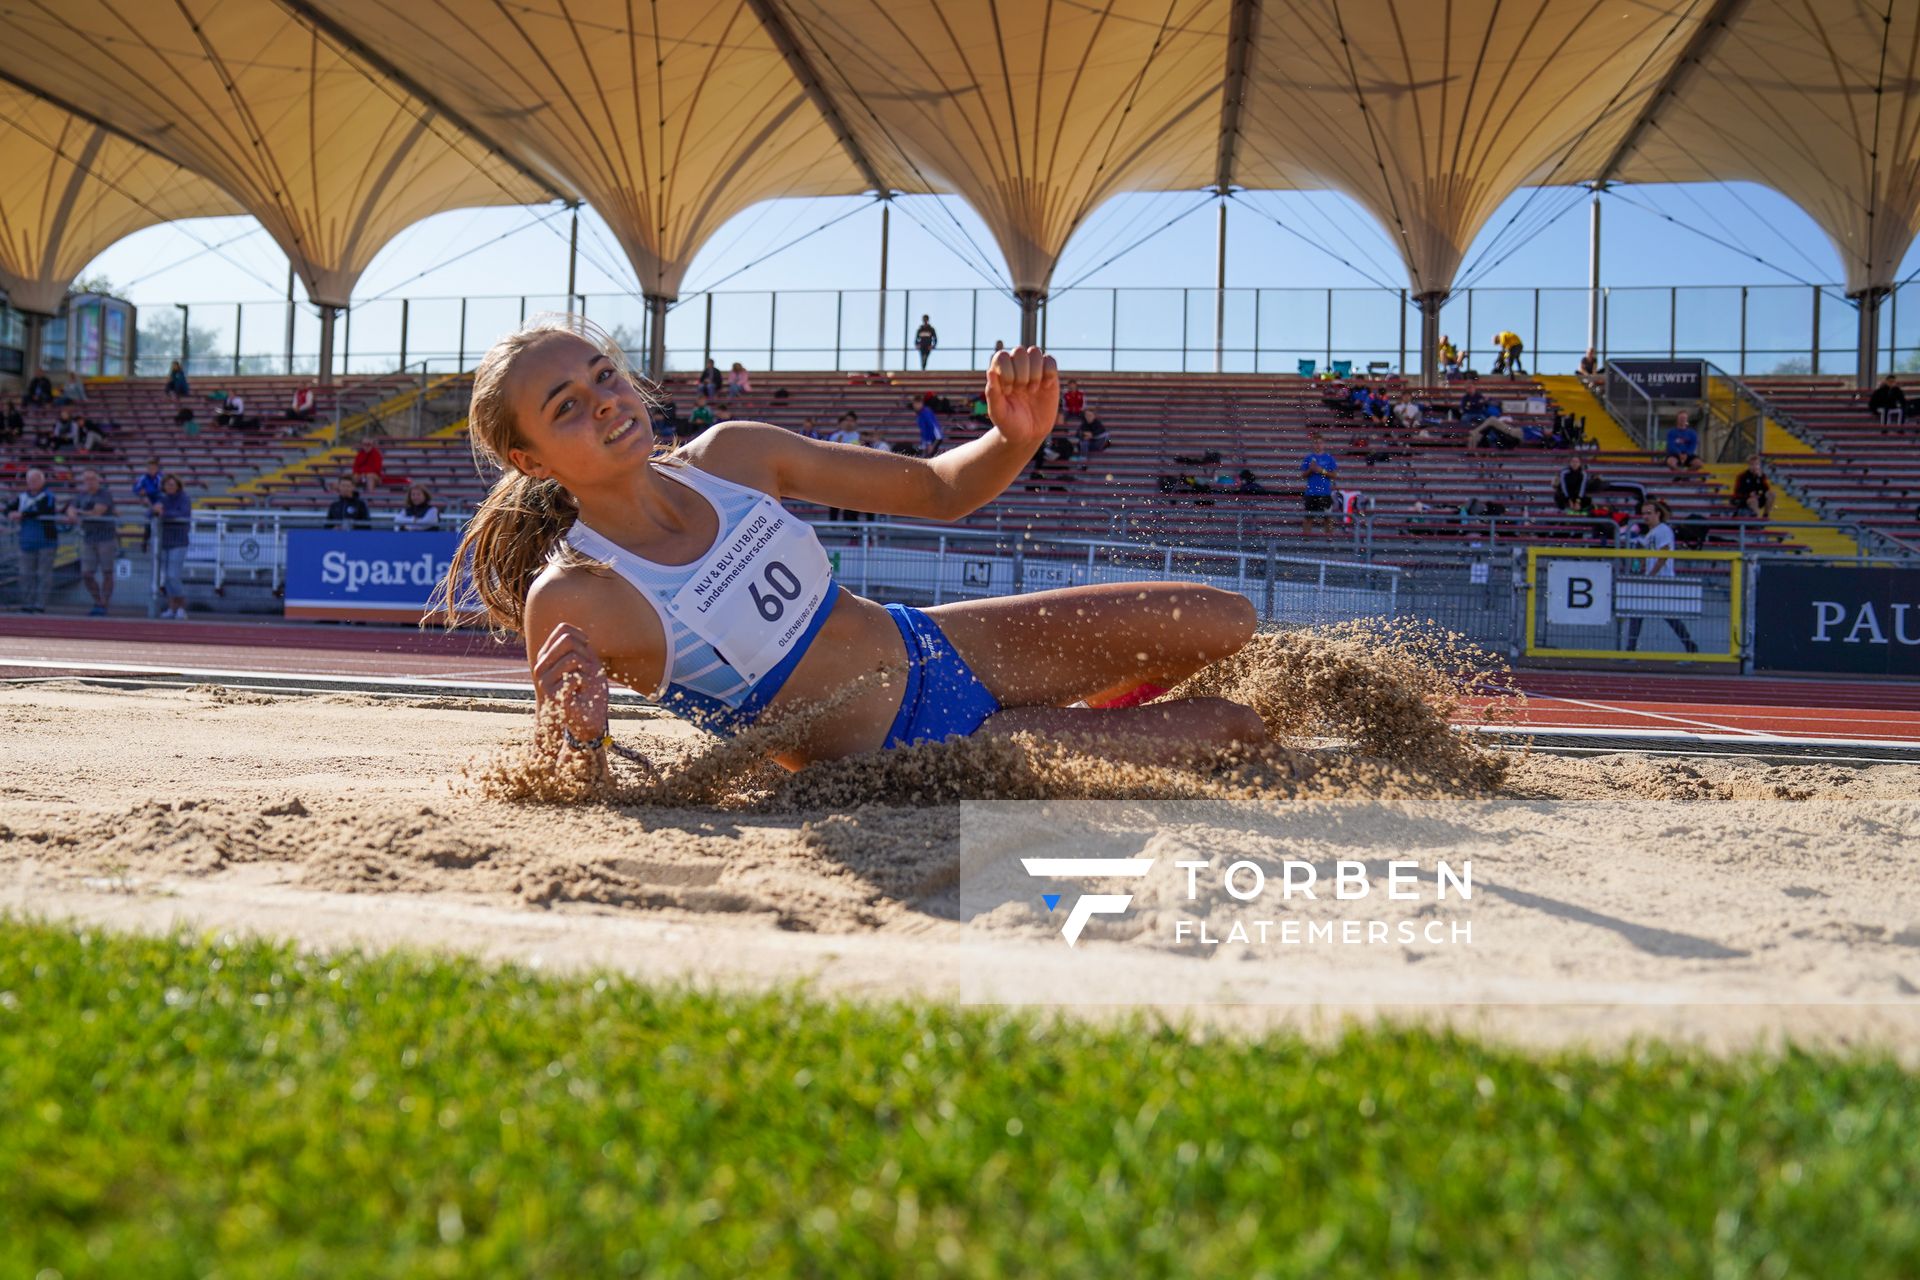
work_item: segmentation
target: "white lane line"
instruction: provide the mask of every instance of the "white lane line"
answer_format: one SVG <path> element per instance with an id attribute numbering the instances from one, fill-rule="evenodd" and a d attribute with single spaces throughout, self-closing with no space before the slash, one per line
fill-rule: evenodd
<path id="1" fill-rule="evenodd" d="M 1764 732 L 1720 724 L 1710 721 L 1642 710 L 1557 695 L 1535 695 L 1544 700 L 1556 701 L 1614 714 L 1634 715 L 1656 720 L 1708 729 L 1727 734 L 1737 734 L 1767 740 L 1774 740 L 1776 736 Z"/>

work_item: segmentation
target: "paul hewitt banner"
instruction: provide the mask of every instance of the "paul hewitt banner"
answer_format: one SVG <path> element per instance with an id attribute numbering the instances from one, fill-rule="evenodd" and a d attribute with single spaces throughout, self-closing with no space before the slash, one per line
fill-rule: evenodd
<path id="1" fill-rule="evenodd" d="M 1610 362 L 1610 367 L 1632 378 L 1656 399 L 1698 399 L 1702 393 L 1702 362 L 1695 360 L 1616 359 Z"/>
<path id="2" fill-rule="evenodd" d="M 1755 599 L 1754 666 L 1759 670 L 1920 676 L 1920 569 L 1766 564 L 1759 574 Z"/>

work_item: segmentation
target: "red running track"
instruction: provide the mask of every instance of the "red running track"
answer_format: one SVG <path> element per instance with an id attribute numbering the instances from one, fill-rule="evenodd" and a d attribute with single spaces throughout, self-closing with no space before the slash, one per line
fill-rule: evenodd
<path id="1" fill-rule="evenodd" d="M 412 683 L 529 683 L 523 652 L 516 641 L 501 643 L 470 631 L 450 634 L 399 627 L 12 616 L 0 618 L 0 677 L 19 678 L 65 674 L 208 673 L 402 679 Z M 1528 699 L 1512 723 L 1529 728 L 1580 730 L 1666 730 L 1740 739 L 1779 737 L 1821 740 L 1920 743 L 1920 684 L 1684 674 L 1646 674 L 1525 670 L 1513 681 Z"/>

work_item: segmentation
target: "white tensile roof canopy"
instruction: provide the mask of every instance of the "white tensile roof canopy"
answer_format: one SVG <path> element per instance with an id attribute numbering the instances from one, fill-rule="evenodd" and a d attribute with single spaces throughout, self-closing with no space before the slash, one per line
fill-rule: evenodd
<path id="1" fill-rule="evenodd" d="M 286 250 L 316 303 L 343 306 L 359 271 L 406 224 L 446 208 L 560 198 L 590 203 L 615 231 L 649 299 L 672 300 L 696 251 L 729 216 L 761 200 L 792 195 L 948 192 L 965 197 L 992 231 L 1030 317 L 1070 236 L 1108 196 L 1133 190 L 1332 189 L 1348 194 L 1378 217 L 1400 249 L 1412 291 L 1435 317 L 1471 243 L 1504 199 L 1527 185 L 1738 180 L 1768 184 L 1798 202 L 1834 242 L 1850 294 L 1877 301 L 1920 227 L 1920 5 L 1892 0 L 1208 0 L 655 0 L 178 0 L 164 9 L 117 0 L 21 0 L 0 49 L 0 77 L 14 86 L 0 128 L 0 278 L 21 306 L 43 305 L 83 262 L 46 246 L 91 243 L 115 227 L 237 207 L 256 216 Z M 76 201 L 45 198 L 62 164 L 88 173 Z M 81 235 L 55 226 L 89 200 L 107 204 Z M 81 161 L 89 128 L 101 147 Z"/>

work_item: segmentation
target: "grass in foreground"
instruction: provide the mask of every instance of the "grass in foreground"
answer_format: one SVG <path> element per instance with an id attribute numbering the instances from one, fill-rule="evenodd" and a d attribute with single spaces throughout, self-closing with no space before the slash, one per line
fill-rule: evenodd
<path id="1" fill-rule="evenodd" d="M 1647 1047 L 1617 1057 L 1509 1052 L 1456 1036 L 1362 1032 L 1319 1047 L 1291 1037 L 1199 1041 L 1148 1024 L 1104 1029 L 986 1012 L 671 993 L 614 980 L 556 980 L 519 970 L 399 955 L 312 957 L 279 945 L 131 938 L 0 920 L 0 1276 L 347 1275 L 805 1275 L 1900 1276 L 1920 1275 L 1920 1088 L 1890 1061 L 1805 1055 L 1718 1060 Z"/>

